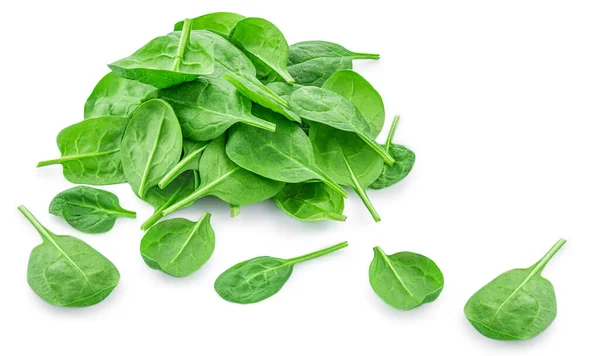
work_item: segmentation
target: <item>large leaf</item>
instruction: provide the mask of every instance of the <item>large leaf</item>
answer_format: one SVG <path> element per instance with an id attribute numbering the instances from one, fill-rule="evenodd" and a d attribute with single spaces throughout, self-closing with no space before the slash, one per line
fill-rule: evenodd
<path id="1" fill-rule="evenodd" d="M 191 30 L 207 30 L 215 33 L 227 39 L 231 31 L 239 21 L 245 18 L 244 16 L 234 13 L 226 12 L 216 12 L 193 18 L 191 20 Z M 181 31 L 184 26 L 184 21 L 181 21 L 174 25 L 174 31 Z"/>

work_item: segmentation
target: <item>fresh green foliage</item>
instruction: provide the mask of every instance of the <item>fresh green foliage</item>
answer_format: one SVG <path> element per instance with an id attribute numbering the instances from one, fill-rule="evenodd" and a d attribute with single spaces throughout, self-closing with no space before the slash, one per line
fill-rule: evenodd
<path id="1" fill-rule="evenodd" d="M 143 104 L 135 111 L 123 136 L 122 145 L 122 157 L 124 174 L 136 194 L 143 199 L 147 191 L 161 180 L 179 160 L 182 150 L 182 138 L 181 129 L 174 113 L 169 104 L 162 100 L 154 99 Z"/>
<path id="2" fill-rule="evenodd" d="M 144 102 L 156 96 L 158 89 L 152 86 L 136 81 L 122 78 L 111 72 L 100 80 L 87 100 L 84 109 L 84 119 L 106 116 L 115 116 L 130 117 L 135 110 Z"/>
<path id="3" fill-rule="evenodd" d="M 19 206 L 19 209 L 39 233 L 44 242 L 33 249 L 30 256 L 27 274 L 28 283 L 35 293 L 48 303 L 58 306 L 75 307 L 82 307 L 97 304 L 106 298 L 118 284 L 120 277 L 118 270 L 108 259 L 84 242 L 74 237 L 54 234 L 46 228 L 23 206 Z"/>
<path id="4" fill-rule="evenodd" d="M 293 92 L 290 97 L 290 108 L 305 120 L 321 123 L 343 131 L 355 132 L 359 137 L 384 159 L 385 163 L 389 165 L 393 164 L 394 160 L 375 140 L 376 134 L 371 129 L 369 124 L 363 117 L 358 110 L 355 105 L 345 98 L 332 91 L 320 88 L 312 87 L 303 87 Z"/>
<path id="5" fill-rule="evenodd" d="M 60 164 L 63 166 L 63 174 L 68 181 L 77 184 L 106 185 L 126 182 L 121 161 L 121 139 L 130 119 L 122 117 L 100 117 L 78 123 L 62 130 L 57 137 L 57 144 L 61 154 L 61 158 L 39 162 L 38 167 Z"/>
<path id="6" fill-rule="evenodd" d="M 71 226 L 79 231 L 87 233 L 101 233 L 106 232 L 112 229 L 118 217 L 136 218 L 136 213 L 122 208 L 119 203 L 118 197 L 113 193 L 102 190 L 84 186 L 78 186 L 69 189 L 58 194 L 50 203 L 49 212 L 54 215 L 61 217 Z"/>
<path id="7" fill-rule="evenodd" d="M 175 277 L 185 277 L 192 274 L 208 261 L 212 254 L 215 246 L 215 235 L 210 223 L 210 214 L 205 213 L 197 223 L 182 218 L 172 219 L 160 222 L 149 229 L 143 238 L 140 245 L 140 253 L 148 266 Z"/>
<path id="8" fill-rule="evenodd" d="M 532 338 L 543 332 L 555 319 L 557 312 L 556 298 L 554 288 L 551 282 L 541 276 L 542 271 L 550 260 L 567 241 L 560 239 L 547 253 L 544 257 L 532 266 L 526 269 L 514 269 L 501 274 L 474 294 L 465 305 L 464 311 L 467 318 L 476 329 L 483 335 L 493 339 L 504 340 L 523 340 Z"/>
<path id="9" fill-rule="evenodd" d="M 191 194 L 163 211 L 163 215 L 166 216 L 184 207 L 205 196 L 213 195 L 230 204 L 242 206 L 254 204 L 272 197 L 283 188 L 284 183 L 263 177 L 244 169 L 233 162 L 225 153 L 225 137 L 222 136 L 213 140 L 206 149 L 200 161 L 200 187 Z"/>
<path id="10" fill-rule="evenodd" d="M 185 82 L 194 80 L 200 75 L 214 73 L 214 45 L 211 37 L 207 36 L 208 31 L 191 31 L 192 21 L 186 19 L 182 31 L 173 32 L 167 35 L 156 38 L 130 56 L 113 63 L 108 66 L 115 74 L 123 78 L 134 80 L 160 88 L 167 88 Z"/>
<path id="11" fill-rule="evenodd" d="M 215 33 L 227 39 L 231 31 L 239 21 L 245 18 L 244 16 L 234 13 L 226 12 L 215 12 L 191 19 L 191 30 L 207 30 Z M 174 25 L 174 31 L 181 31 L 184 26 L 184 21 L 181 21 Z"/>
<path id="12" fill-rule="evenodd" d="M 331 76 L 338 71 L 348 69 L 352 69 L 352 61 L 360 59 L 370 59 L 377 60 L 380 56 L 377 54 L 359 53 L 352 52 L 337 44 L 324 41 L 307 41 L 294 44 L 290 47 L 289 52 L 288 70 L 291 75 L 297 84 L 320 87 Z"/>
<path id="13" fill-rule="evenodd" d="M 228 73 L 232 74 L 241 75 L 254 78 L 256 75 L 256 70 L 253 64 L 250 60 L 241 50 L 224 38 L 216 34 L 202 30 L 204 36 L 213 43 L 214 57 L 214 72 L 210 74 L 204 74 L 203 77 L 222 78 L 224 74 Z"/>
<path id="14" fill-rule="evenodd" d="M 205 141 L 213 139 L 221 135 L 231 126 L 239 122 L 265 130 L 275 131 L 275 125 L 251 115 L 251 102 L 243 96 L 232 86 L 222 78 L 199 78 L 193 82 L 187 83 L 161 91 L 159 96 L 171 105 L 179 120 L 184 137 L 196 141 Z"/>
<path id="15" fill-rule="evenodd" d="M 226 151 L 229 158 L 239 166 L 264 177 L 283 182 L 292 183 L 298 183 L 313 180 L 320 180 L 345 197 L 347 197 L 345 190 L 337 184 L 316 165 L 310 140 L 299 126 L 274 113 L 263 109 L 262 116 L 267 120 L 276 124 L 278 128 L 276 132 L 266 132 L 251 127 L 239 125 L 230 130 Z"/>
<path id="16" fill-rule="evenodd" d="M 200 159 L 209 142 L 198 142 L 185 139 L 183 141 L 183 156 L 179 163 L 174 166 L 160 181 L 158 185 L 162 190 L 171 183 L 176 177 L 189 170 L 198 171 Z"/>
<path id="17" fill-rule="evenodd" d="M 401 252 L 390 255 L 386 255 L 380 247 L 374 247 L 374 256 L 369 269 L 369 278 L 371 286 L 377 295 L 390 306 L 402 310 L 409 310 L 438 299 L 444 285 L 444 278 L 442 272 L 432 260 L 422 255 L 410 252 Z"/>
<path id="18" fill-rule="evenodd" d="M 288 184 L 273 198 L 277 206 L 290 216 L 301 221 L 315 221 L 326 220 L 345 221 L 347 217 L 342 214 L 344 209 L 344 197 L 338 192 L 323 183 L 307 183 L 305 184 Z"/>
<path id="19" fill-rule="evenodd" d="M 220 275 L 215 282 L 214 287 L 217 293 L 224 299 L 231 302 L 243 304 L 247 304 L 259 302 L 268 298 L 275 294 L 282 288 L 289 278 L 292 272 L 295 264 L 304 262 L 333 252 L 348 246 L 347 241 L 339 244 L 305 255 L 289 259 L 283 259 L 266 256 L 254 258 L 237 264 L 227 270 Z"/>
<path id="20" fill-rule="evenodd" d="M 228 39 L 246 54 L 254 64 L 257 70 L 257 75 L 259 79 L 280 77 L 288 83 L 293 83 L 294 81 L 287 69 L 288 58 L 289 54 L 289 46 L 284 36 L 278 28 L 270 22 L 261 18 L 246 18 L 237 22 Z"/>
<path id="21" fill-rule="evenodd" d="M 398 115 L 393 120 L 392 125 L 385 144 L 385 148 L 395 160 L 394 164 L 391 166 L 384 166 L 383 170 L 379 178 L 368 187 L 373 189 L 383 189 L 397 183 L 406 177 L 411 171 L 415 161 L 415 156 L 414 152 L 404 146 L 392 143 L 400 118 Z"/>

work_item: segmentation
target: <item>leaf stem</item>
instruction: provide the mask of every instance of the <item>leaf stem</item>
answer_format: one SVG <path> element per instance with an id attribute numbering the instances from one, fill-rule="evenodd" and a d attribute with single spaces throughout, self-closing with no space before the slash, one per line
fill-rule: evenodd
<path id="1" fill-rule="evenodd" d="M 396 132 L 397 128 L 400 118 L 400 116 L 396 115 L 393 120 L 386 140 L 385 147 L 386 151 L 389 152 L 394 136 Z"/>
<path id="2" fill-rule="evenodd" d="M 238 205 L 230 204 L 230 215 L 232 218 L 238 216 L 240 213 L 240 206 Z"/>
<path id="3" fill-rule="evenodd" d="M 337 192 L 342 195 L 343 198 L 348 198 L 348 194 L 346 190 L 342 188 L 342 187 L 327 176 L 320 169 L 319 168 L 318 173 L 320 173 L 320 180 L 325 184 Z"/>
<path id="4" fill-rule="evenodd" d="M 184 53 L 188 43 L 191 31 L 192 25 L 192 19 L 185 19 L 182 30 L 180 36 L 180 42 L 179 42 L 175 59 L 173 66 L 173 71 L 178 71 L 180 67 L 181 63 L 183 59 Z"/>
<path id="5" fill-rule="evenodd" d="M 348 242 L 347 241 L 340 243 L 321 250 L 316 251 L 308 254 L 293 258 L 287 260 L 287 262 L 294 264 L 303 262 L 322 256 L 339 250 L 348 246 Z"/>
<path id="6" fill-rule="evenodd" d="M 340 214 L 332 212 L 328 212 L 325 214 L 333 220 L 336 221 L 342 221 L 342 222 L 347 220 L 347 216 Z"/>
<path id="7" fill-rule="evenodd" d="M 158 185 L 160 189 L 164 189 L 168 185 L 180 174 L 184 172 L 182 169 L 190 162 L 194 159 L 206 149 L 207 145 L 206 145 L 194 151 L 182 158 L 180 162 L 173 167 L 160 181 Z"/>
<path id="8" fill-rule="evenodd" d="M 18 209 L 28 220 L 36 229 L 39 232 L 43 239 L 46 239 L 51 240 L 51 239 L 47 230 L 37 219 L 25 206 L 22 205 L 18 207 Z"/>
<path id="9" fill-rule="evenodd" d="M 163 214 L 163 209 L 157 209 L 150 218 L 147 219 L 141 226 L 141 230 L 145 231 L 149 229 L 151 227 L 163 217 L 162 212 Z"/>
<path id="10" fill-rule="evenodd" d="M 271 132 L 275 132 L 276 130 L 276 124 L 270 122 L 265 120 L 260 119 L 256 117 L 251 117 L 253 118 L 245 118 L 240 121 L 241 122 L 247 125 L 259 128 Z"/>
<path id="11" fill-rule="evenodd" d="M 117 213 L 119 214 L 117 215 L 128 218 L 136 219 L 137 215 L 136 212 L 125 209 L 122 210 Z"/>
<path id="12" fill-rule="evenodd" d="M 367 60 L 376 60 L 380 59 L 380 55 L 379 54 L 361 53 L 353 53 L 352 55 L 353 59 L 358 60 L 364 59 Z"/>
<path id="13" fill-rule="evenodd" d="M 358 134 L 361 139 L 369 146 L 374 150 L 383 158 L 384 162 L 386 165 L 391 166 L 394 164 L 395 160 L 385 149 L 374 140 L 362 134 Z"/>
<path id="14" fill-rule="evenodd" d="M 210 185 L 205 186 L 205 187 L 198 189 L 191 194 L 175 203 L 171 205 L 162 211 L 162 215 L 166 217 L 172 213 L 182 208 L 187 206 L 203 196 L 211 187 Z"/>
<path id="15" fill-rule="evenodd" d="M 558 242 L 556 242 L 553 246 L 542 258 L 536 265 L 534 269 L 531 274 L 540 273 L 551 259 L 561 248 L 566 242 L 566 240 L 561 238 Z"/>

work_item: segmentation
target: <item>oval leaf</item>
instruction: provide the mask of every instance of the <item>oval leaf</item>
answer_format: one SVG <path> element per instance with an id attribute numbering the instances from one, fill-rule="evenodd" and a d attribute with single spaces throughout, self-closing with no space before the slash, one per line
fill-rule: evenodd
<path id="1" fill-rule="evenodd" d="M 288 184 L 273 198 L 277 206 L 290 216 L 301 221 L 316 221 L 325 220 L 346 221 L 346 216 L 342 215 L 344 208 L 344 197 L 336 191 L 323 183 L 309 183 L 307 184 Z"/>

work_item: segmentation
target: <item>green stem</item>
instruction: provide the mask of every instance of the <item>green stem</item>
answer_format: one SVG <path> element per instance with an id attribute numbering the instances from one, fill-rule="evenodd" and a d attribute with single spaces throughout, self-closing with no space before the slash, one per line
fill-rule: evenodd
<path id="1" fill-rule="evenodd" d="M 49 235 L 48 231 L 25 206 L 22 205 L 18 207 L 18 209 L 28 220 L 36 229 L 39 232 L 43 239 L 47 239 L 51 241 L 52 239 Z"/>
<path id="2" fill-rule="evenodd" d="M 162 212 L 164 211 L 161 209 L 157 209 L 150 218 L 145 221 L 141 226 L 141 230 L 146 231 L 151 227 L 163 217 Z"/>
<path id="3" fill-rule="evenodd" d="M 398 116 L 395 116 L 392 122 L 392 125 L 388 134 L 385 145 L 385 149 L 389 152 L 394 136 L 396 132 L 397 128 L 400 118 L 400 116 L 396 115 Z"/>
<path id="4" fill-rule="evenodd" d="M 348 194 L 346 190 L 344 189 L 330 178 L 323 172 L 319 169 L 318 172 L 321 176 L 321 181 L 337 192 L 345 198 L 348 198 Z"/>
<path id="5" fill-rule="evenodd" d="M 561 238 L 543 257 L 536 265 L 534 269 L 531 274 L 532 276 L 536 273 L 540 273 L 551 259 L 560 249 L 566 242 L 566 240 Z"/>
<path id="6" fill-rule="evenodd" d="M 365 191 L 362 187 L 358 186 L 356 186 L 354 190 L 357 194 L 372 216 L 376 223 L 381 221 L 381 219 L 376 210 Z"/>
<path id="7" fill-rule="evenodd" d="M 385 164 L 389 166 L 392 166 L 395 161 L 393 157 L 386 150 L 374 140 L 368 137 L 361 134 L 358 134 L 361 139 L 374 150 L 383 158 Z"/>
<path id="8" fill-rule="evenodd" d="M 120 151 L 120 148 L 119 148 L 108 151 L 100 152 L 86 153 L 82 154 L 65 156 L 55 159 L 43 161 L 40 161 L 37 166 L 38 168 L 41 167 L 58 164 L 62 164 L 62 163 L 81 159 L 100 156 L 109 155 Z"/>
<path id="9" fill-rule="evenodd" d="M 230 204 L 230 215 L 232 218 L 238 216 L 240 213 L 240 206 L 238 205 Z"/>
<path id="10" fill-rule="evenodd" d="M 364 59 L 369 60 L 376 60 L 380 59 L 380 55 L 379 54 L 361 53 L 353 53 L 352 56 L 353 59 L 356 60 Z"/>
<path id="11" fill-rule="evenodd" d="M 326 214 L 331 220 L 338 221 L 346 221 L 347 217 L 347 216 L 340 214 L 339 214 L 332 212 L 327 212 Z"/>
<path id="12" fill-rule="evenodd" d="M 253 117 L 249 118 L 244 118 L 244 119 L 239 122 L 241 122 L 247 125 L 255 127 L 266 130 L 271 132 L 275 132 L 276 130 L 276 124 L 270 122 L 265 120 L 260 119 L 256 117 Z"/>
<path id="13" fill-rule="evenodd" d="M 118 212 L 118 215 L 123 217 L 135 219 L 137 216 L 136 212 L 124 209 L 123 210 Z"/>
<path id="14" fill-rule="evenodd" d="M 181 63 L 183 59 L 184 53 L 188 43 L 191 31 L 192 25 L 192 19 L 185 19 L 182 30 L 180 36 L 180 42 L 179 42 L 175 59 L 173 66 L 173 71 L 178 71 Z"/>
<path id="15" fill-rule="evenodd" d="M 194 151 L 182 158 L 180 162 L 173 167 L 160 181 L 158 185 L 160 189 L 164 189 L 167 186 L 184 171 L 185 166 L 194 159 L 206 149 L 207 145 L 206 145 Z"/>
<path id="16" fill-rule="evenodd" d="M 175 203 L 171 205 L 162 211 L 162 215 L 166 217 L 167 216 L 176 211 L 187 206 L 203 196 L 211 188 L 210 184 L 204 188 L 198 189 L 191 194 Z"/>
<path id="17" fill-rule="evenodd" d="M 348 246 L 348 242 L 347 241 L 340 243 L 321 250 L 297 257 L 286 260 L 288 262 L 294 264 L 303 262 L 325 255 L 336 251 Z"/>

